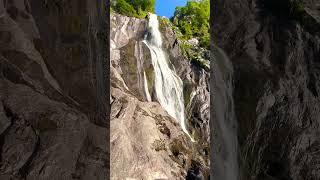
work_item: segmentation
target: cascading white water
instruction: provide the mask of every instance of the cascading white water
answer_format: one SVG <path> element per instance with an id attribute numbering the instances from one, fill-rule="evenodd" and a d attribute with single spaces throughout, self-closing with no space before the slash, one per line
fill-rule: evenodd
<path id="1" fill-rule="evenodd" d="M 182 81 L 173 70 L 170 69 L 165 53 L 162 48 L 162 39 L 161 34 L 159 30 L 159 24 L 157 15 L 153 14 L 149 14 L 149 19 L 148 28 L 149 32 L 148 36 L 144 41 L 147 46 L 150 50 L 151 54 L 151 58 L 154 69 L 155 77 L 155 91 L 157 99 L 161 105 L 168 113 L 170 115 L 177 120 L 180 121 L 180 124 L 184 132 L 193 140 L 187 130 L 185 120 L 185 112 L 183 92 L 183 83 Z"/>
<path id="2" fill-rule="evenodd" d="M 239 175 L 238 152 L 237 129 L 237 122 L 235 113 L 234 109 L 233 94 L 233 68 L 232 64 L 226 55 L 223 50 L 215 46 L 212 46 L 213 48 L 212 64 L 214 69 L 213 74 L 213 82 L 211 82 L 213 93 L 213 111 L 211 119 L 214 120 L 212 124 L 216 135 L 213 139 L 212 148 L 212 153 L 215 154 L 212 158 L 211 162 L 213 163 L 213 179 L 237 180 Z"/>
<path id="3" fill-rule="evenodd" d="M 144 88 L 146 95 L 147 101 L 150 102 L 151 101 L 151 97 L 148 89 L 148 85 L 146 77 L 146 74 L 144 70 L 143 74 L 144 78 Z"/>

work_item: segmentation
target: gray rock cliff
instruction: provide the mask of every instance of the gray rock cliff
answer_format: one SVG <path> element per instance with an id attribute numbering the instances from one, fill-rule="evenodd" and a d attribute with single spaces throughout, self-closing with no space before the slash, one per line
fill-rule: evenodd
<path id="1" fill-rule="evenodd" d="M 111 60 L 110 65 L 111 71 L 112 101 L 111 105 L 112 109 L 111 124 L 111 177 L 115 179 L 131 178 L 146 179 L 162 178 L 175 179 L 184 179 L 195 171 L 193 169 L 200 169 L 200 174 L 208 179 L 209 167 L 209 138 L 210 134 L 209 127 L 209 103 L 208 72 L 200 67 L 192 64 L 182 53 L 178 40 L 172 28 L 166 24 L 162 23 L 161 18 L 159 18 L 161 32 L 163 40 L 163 47 L 167 54 L 170 60 L 169 65 L 175 70 L 182 80 L 184 85 L 185 106 L 188 113 L 188 128 L 195 138 L 198 143 L 192 144 L 189 138 L 183 132 L 177 121 L 170 117 L 157 101 L 154 88 L 154 71 L 151 60 L 150 49 L 142 42 L 148 32 L 147 25 L 148 19 L 139 19 L 116 14 L 111 14 L 111 36 Z M 144 73 L 145 73 L 149 91 L 152 98 L 152 102 L 148 102 L 144 87 Z"/>
<path id="2" fill-rule="evenodd" d="M 46 179 L 50 180 L 73 179 L 106 179 L 108 170 L 107 125 L 107 96 L 105 91 L 107 86 L 106 57 L 107 53 L 106 49 L 105 16 L 105 5 L 99 1 L 71 0 L 66 1 L 14 0 L 0 0 L 0 7 L 1 12 L 0 19 L 0 180 L 17 179 Z"/>
<path id="3" fill-rule="evenodd" d="M 302 11 L 302 17 L 296 16 L 293 11 L 288 17 L 287 14 L 279 16 L 280 12 L 274 9 L 269 9 L 264 6 L 265 1 L 218 0 L 214 2 L 216 8 L 212 9 L 214 18 L 212 26 L 214 43 L 224 49 L 231 60 L 234 68 L 234 88 L 233 95 L 238 126 L 238 139 L 240 147 L 239 154 L 241 179 L 290 179 L 294 180 L 303 179 L 320 179 L 320 164 L 319 154 L 320 146 L 319 128 L 320 120 L 319 98 L 320 88 L 320 58 L 319 20 L 319 5 L 317 1 L 303 1 Z M 303 17 L 308 21 L 299 21 Z"/>

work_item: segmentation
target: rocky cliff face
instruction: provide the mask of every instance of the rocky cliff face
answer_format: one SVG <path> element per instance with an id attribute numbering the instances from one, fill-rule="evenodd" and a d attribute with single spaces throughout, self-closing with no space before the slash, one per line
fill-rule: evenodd
<path id="1" fill-rule="evenodd" d="M 319 136 L 320 130 L 319 126 L 320 120 L 319 98 L 320 88 L 320 43 L 319 32 L 311 30 L 306 22 L 300 22 L 275 14 L 262 6 L 263 1 L 218 0 L 214 2 L 216 9 L 213 9 L 214 22 L 212 26 L 215 42 L 226 51 L 234 66 L 234 98 L 236 115 L 239 127 L 238 132 L 238 138 L 240 146 L 240 165 L 241 179 L 316 179 L 320 179 L 319 162 L 320 140 Z M 304 1 L 305 17 L 311 18 L 312 27 L 319 27 L 319 4 L 314 1 Z"/>
<path id="2" fill-rule="evenodd" d="M 107 74 L 105 70 L 106 48 L 107 39 L 105 35 L 105 6 L 102 2 L 81 0 L 58 1 L 0 0 L 0 179 L 101 179 L 106 179 L 108 169 L 107 130 L 106 112 L 107 98 L 106 92 L 107 84 Z"/>
<path id="3" fill-rule="evenodd" d="M 198 66 L 191 64 L 189 60 L 184 57 L 177 38 L 171 27 L 160 20 L 160 28 L 163 38 L 163 48 L 165 49 L 170 60 L 170 65 L 177 73 L 183 81 L 184 87 L 184 93 L 188 115 L 188 128 L 198 142 L 193 145 L 190 140 L 183 132 L 178 122 L 168 115 L 156 100 L 154 86 L 154 70 L 151 61 L 150 49 L 142 42 L 145 36 L 148 32 L 147 27 L 148 19 L 139 19 L 127 17 L 116 14 L 111 14 L 111 42 L 111 100 L 111 177 L 115 179 L 133 178 L 144 179 L 155 179 L 159 178 L 176 179 L 194 178 L 197 177 L 208 178 L 209 166 L 209 101 L 208 74 L 205 70 Z M 152 102 L 148 102 L 144 87 L 145 80 L 147 81 L 148 89 L 152 98 Z M 144 81 L 144 73 L 147 77 Z"/>

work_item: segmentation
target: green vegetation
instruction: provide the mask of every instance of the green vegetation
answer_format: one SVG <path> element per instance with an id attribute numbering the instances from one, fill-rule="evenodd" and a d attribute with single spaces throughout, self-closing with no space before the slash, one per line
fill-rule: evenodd
<path id="1" fill-rule="evenodd" d="M 192 63 L 197 66 L 200 67 L 205 70 L 208 71 L 210 70 L 210 62 L 204 59 L 197 57 L 199 58 L 192 59 L 191 62 Z"/>
<path id="2" fill-rule="evenodd" d="M 166 24 L 170 23 L 172 28 L 178 33 L 178 38 L 180 39 L 187 40 L 193 38 L 197 38 L 199 41 L 199 46 L 209 49 L 210 41 L 209 27 L 210 9 L 210 0 L 189 0 L 185 7 L 177 7 L 173 16 L 170 22 L 163 22 Z M 154 13 L 155 9 L 155 4 L 156 0 L 111 0 L 111 12 L 115 12 L 123 15 L 140 18 L 145 18 L 148 12 Z M 167 21 L 167 19 L 159 18 L 164 21 Z"/>
<path id="3" fill-rule="evenodd" d="M 209 71 L 210 69 L 210 62 L 202 57 L 203 52 L 206 51 L 204 48 L 201 48 L 195 47 L 191 45 L 187 42 L 181 42 L 180 47 L 184 56 L 188 58 L 191 62 L 193 64 L 204 69 L 204 70 Z"/>
<path id="4" fill-rule="evenodd" d="M 192 0 L 187 2 L 186 6 L 182 7 L 177 7 L 173 18 L 171 19 L 174 25 L 178 27 L 181 32 L 183 36 L 181 37 L 184 39 L 189 39 L 195 37 L 199 39 L 200 46 L 202 47 L 209 48 L 210 40 L 209 28 L 210 8 L 210 1 L 208 0 L 200 0 L 196 1 Z"/>
<path id="5" fill-rule="evenodd" d="M 169 20 L 165 18 L 160 18 L 160 27 L 168 26 L 172 28 L 180 42 L 179 45 L 184 56 L 188 58 L 191 62 L 191 63 L 208 71 L 210 69 L 209 62 L 203 55 L 210 47 L 209 19 L 210 19 L 210 0 L 191 0 L 183 7 L 177 7 L 173 17 Z M 187 41 L 192 38 L 196 38 L 199 42 L 199 46 L 193 45 Z"/>
<path id="6" fill-rule="evenodd" d="M 174 15 L 170 20 L 166 18 L 159 18 L 160 28 L 160 32 L 165 32 L 165 28 L 172 28 L 180 42 L 179 45 L 185 57 L 187 57 L 194 64 L 206 70 L 210 69 L 208 63 L 206 59 L 202 57 L 203 52 L 207 51 L 210 47 L 209 19 L 210 19 L 210 0 L 189 0 L 185 6 L 181 7 L 176 7 Z M 155 0 L 111 0 L 111 12 L 115 12 L 123 15 L 140 18 L 146 18 L 148 12 L 154 13 L 155 9 Z M 199 41 L 199 45 L 193 45 L 188 42 L 188 40 L 195 38 Z"/>
<path id="7" fill-rule="evenodd" d="M 154 13 L 155 8 L 155 4 L 156 0 L 115 0 L 111 3 L 111 7 L 112 11 L 116 12 L 123 15 L 140 18 L 145 18 L 147 14 L 147 12 L 151 12 Z"/>
<path id="8" fill-rule="evenodd" d="M 198 54 L 194 52 L 192 46 L 191 44 L 190 46 L 190 44 L 186 42 L 182 42 L 180 45 L 180 47 L 184 56 L 189 57 L 191 59 L 193 58 Z"/>

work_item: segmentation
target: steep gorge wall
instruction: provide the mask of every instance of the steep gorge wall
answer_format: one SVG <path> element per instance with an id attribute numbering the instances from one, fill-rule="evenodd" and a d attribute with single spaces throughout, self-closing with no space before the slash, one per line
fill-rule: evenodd
<path id="1" fill-rule="evenodd" d="M 320 44 L 319 33 L 310 31 L 298 22 L 280 17 L 261 8 L 261 1 L 219 0 L 214 2 L 215 6 L 213 10 L 214 21 L 212 27 L 215 42 L 226 51 L 234 66 L 234 98 L 236 114 L 239 126 L 238 133 L 238 138 L 240 146 L 240 165 L 241 179 L 320 179 L 319 169 L 320 161 L 319 156 L 320 144 L 319 132 L 320 115 L 319 102 L 320 80 L 319 76 L 320 70 Z M 320 16 L 317 4 L 310 5 L 310 1 L 305 1 L 305 8 L 312 9 L 312 16 L 317 20 Z"/>
<path id="2" fill-rule="evenodd" d="M 106 92 L 108 75 L 105 69 L 107 52 L 106 47 L 107 39 L 105 29 L 106 25 L 105 16 L 106 12 L 105 4 L 99 1 L 73 0 L 64 1 L 16 0 L 1 0 L 0 31 L 0 156 L 0 179 L 105 179 L 108 171 L 107 126 L 107 96 Z"/>
<path id="3" fill-rule="evenodd" d="M 184 85 L 184 91 L 187 103 L 192 104 L 186 111 L 191 114 L 188 119 L 189 123 L 189 130 L 195 134 L 199 143 L 196 145 L 191 144 L 190 139 L 184 134 L 177 121 L 171 118 L 164 110 L 156 100 L 154 89 L 154 75 L 150 51 L 142 41 L 148 32 L 147 27 L 148 19 L 140 19 L 128 17 L 116 14 L 112 14 L 111 19 L 111 60 L 110 64 L 111 72 L 111 99 L 111 112 L 112 116 L 111 125 L 111 163 L 114 165 L 111 168 L 111 177 L 120 179 L 126 177 L 151 179 L 156 177 L 161 178 L 180 178 L 200 176 L 208 177 L 209 163 L 209 104 L 208 73 L 202 68 L 192 65 L 183 55 L 180 48 L 179 43 L 171 27 L 165 25 L 160 23 L 160 28 L 163 38 L 164 47 L 170 60 L 169 64 L 178 74 L 183 81 Z M 147 98 L 144 90 L 144 80 L 143 75 L 145 71 L 149 91 L 154 102 L 147 102 Z M 118 159 L 122 153 L 126 154 L 120 160 Z M 149 164 L 153 162 L 157 164 L 153 166 Z M 192 93 L 194 98 L 190 99 Z M 131 167 L 137 167 L 132 170 Z"/>
<path id="4" fill-rule="evenodd" d="M 145 94 L 143 72 L 148 76 L 147 80 L 150 87 L 150 91 L 151 95 L 154 82 L 150 51 L 142 41 L 146 32 L 146 26 L 147 20 L 128 17 L 112 13 L 110 25 L 110 44 L 111 60 L 110 64 L 111 82 L 111 135 L 110 139 L 111 147 L 111 179 L 118 179 L 132 178 L 143 179 L 181 179 L 187 175 L 186 171 L 190 165 L 191 155 L 191 145 L 189 139 L 183 132 L 178 122 L 168 115 L 158 102 L 148 102 Z"/>

